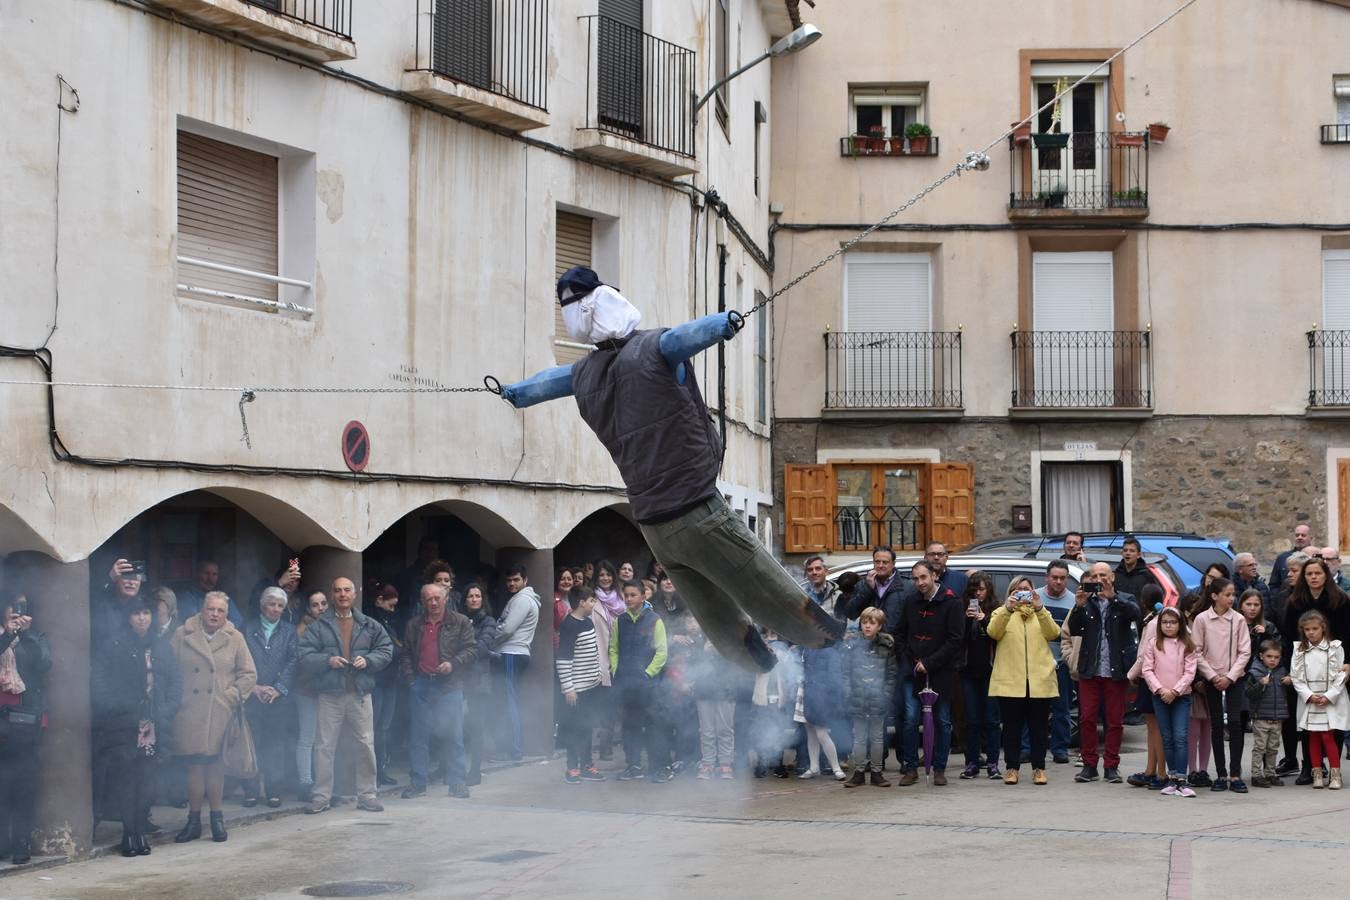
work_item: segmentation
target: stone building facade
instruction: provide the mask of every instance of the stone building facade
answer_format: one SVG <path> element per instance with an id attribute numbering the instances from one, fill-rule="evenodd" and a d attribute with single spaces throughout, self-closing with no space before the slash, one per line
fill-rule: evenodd
<path id="1" fill-rule="evenodd" d="M 997 6 L 961 0 L 940 6 L 918 3 L 821 4 L 815 17 L 828 38 L 775 81 L 774 285 L 787 284 L 992 141 L 989 170 L 961 173 L 775 300 L 775 514 L 789 560 L 818 552 L 856 559 L 874 542 L 913 547 L 935 537 L 956 545 L 1015 532 L 1176 529 L 1229 539 L 1269 563 L 1298 521 L 1308 521 L 1320 542 L 1350 544 L 1350 292 L 1350 58 L 1350 8 L 1321 0 L 1251 0 L 1193 5 L 1128 52 L 1116 52 L 1179 6 L 1169 0 L 1107 5 L 1042 0 Z M 857 52 L 875 34 L 896 35 L 887 53 Z M 1262 142 L 1234 124 L 1260 109 Z"/>

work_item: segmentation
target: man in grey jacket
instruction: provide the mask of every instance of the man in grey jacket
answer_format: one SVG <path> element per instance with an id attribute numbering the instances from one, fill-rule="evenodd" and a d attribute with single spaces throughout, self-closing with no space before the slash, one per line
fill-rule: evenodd
<path id="1" fill-rule="evenodd" d="M 756 672 L 770 670 L 777 660 L 755 627 L 755 621 L 794 643 L 816 649 L 842 637 L 846 626 L 812 601 L 725 502 L 717 484 L 724 448 L 688 361 L 698 353 L 736 335 L 744 321 L 738 312 L 719 313 L 670 329 L 639 330 L 641 313 L 613 287 L 603 284 L 592 269 L 577 266 L 564 273 L 556 287 L 564 323 L 572 339 L 597 348 L 577 363 L 548 369 L 524 381 L 502 386 L 500 395 L 518 409 L 572 394 L 582 417 L 610 453 L 623 478 L 634 518 L 657 560 L 664 566 L 712 643 L 722 656 Z"/>
<path id="2" fill-rule="evenodd" d="M 384 626 L 355 609 L 356 589 L 350 578 L 338 577 L 332 584 L 332 607 L 306 629 L 298 647 L 298 666 L 309 687 L 319 693 L 312 800 L 305 813 L 314 814 L 329 810 L 334 777 L 334 756 L 342 731 L 348 731 L 356 745 L 356 783 L 359 809 L 375 812 L 384 811 L 377 798 L 372 695 L 376 675 L 393 660 L 393 644 Z"/>
<path id="3" fill-rule="evenodd" d="M 538 623 L 541 602 L 533 588 L 529 587 L 525 567 L 513 566 L 506 570 L 506 587 L 511 594 L 499 623 L 496 648 L 501 654 L 506 692 L 506 701 L 511 745 L 508 749 L 509 758 L 516 761 L 523 758 L 523 732 L 518 699 L 519 683 L 530 661 L 530 648 Z"/>

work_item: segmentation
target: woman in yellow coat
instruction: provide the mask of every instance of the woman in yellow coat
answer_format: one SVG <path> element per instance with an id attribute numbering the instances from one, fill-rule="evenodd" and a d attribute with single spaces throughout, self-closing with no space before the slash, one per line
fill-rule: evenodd
<path id="1" fill-rule="evenodd" d="M 988 693 L 999 700 L 1006 769 L 1004 777 L 1005 784 L 1016 785 L 1020 777 L 1021 743 L 1024 726 L 1029 730 L 1033 782 L 1041 786 L 1047 783 L 1045 770 L 1051 702 L 1058 696 L 1056 665 L 1048 643 L 1059 638 L 1059 629 L 1029 579 L 1023 577 L 1012 580 L 1005 602 L 993 612 L 987 630 L 988 637 L 998 643 Z"/>

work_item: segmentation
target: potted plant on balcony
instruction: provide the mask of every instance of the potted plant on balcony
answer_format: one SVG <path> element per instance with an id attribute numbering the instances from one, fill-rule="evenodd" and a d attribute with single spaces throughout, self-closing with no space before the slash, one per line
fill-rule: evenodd
<path id="1" fill-rule="evenodd" d="M 1142 147 L 1144 139 L 1144 134 L 1137 132 L 1120 132 L 1112 135 L 1112 141 L 1114 146 L 1118 148 L 1135 148 Z"/>
<path id="2" fill-rule="evenodd" d="M 1037 194 L 1037 198 L 1047 209 L 1059 209 L 1065 206 L 1067 191 L 1062 179 L 1056 177 L 1043 183 L 1045 188 Z"/>
<path id="3" fill-rule="evenodd" d="M 909 152 L 913 155 L 927 155 L 929 151 L 930 140 L 932 132 L 930 127 L 924 123 L 914 122 L 908 125 L 905 130 L 905 137 L 909 142 Z"/>
<path id="4" fill-rule="evenodd" d="M 1031 143 L 1032 137 L 1031 126 L 1030 122 L 1015 122 L 1010 124 L 1013 129 L 1012 135 L 1014 143 L 1019 146 L 1025 146 Z"/>
<path id="5" fill-rule="evenodd" d="M 886 149 L 885 127 L 882 125 L 874 125 L 869 128 L 869 134 L 867 146 L 870 153 L 878 154 L 885 153 Z"/>
<path id="6" fill-rule="evenodd" d="M 1068 78 L 1060 78 L 1055 83 L 1056 99 L 1052 109 L 1050 129 L 1048 132 L 1038 133 L 1033 136 L 1037 148 L 1044 149 L 1064 149 L 1068 145 L 1070 134 L 1062 132 L 1062 111 L 1063 99 L 1062 95 L 1068 86 Z"/>
<path id="7" fill-rule="evenodd" d="M 1149 123 L 1148 129 L 1150 142 L 1162 143 L 1166 140 L 1171 127 L 1164 122 Z"/>
<path id="8" fill-rule="evenodd" d="M 1140 187 L 1135 187 L 1122 191 L 1117 191 L 1112 194 L 1113 205 L 1117 207 L 1130 208 L 1144 208 L 1147 204 L 1147 195 Z"/>

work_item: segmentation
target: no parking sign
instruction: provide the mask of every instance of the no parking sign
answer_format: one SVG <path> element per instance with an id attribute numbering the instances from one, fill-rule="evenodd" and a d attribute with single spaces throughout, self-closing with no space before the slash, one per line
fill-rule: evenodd
<path id="1" fill-rule="evenodd" d="M 345 464 L 353 472 L 362 472 L 367 466 L 370 456 L 370 437 L 364 425 L 355 419 L 345 425 L 342 433 L 341 448 Z"/>

